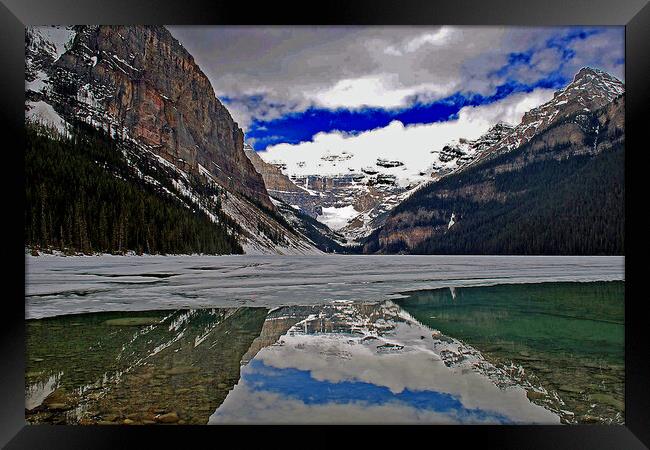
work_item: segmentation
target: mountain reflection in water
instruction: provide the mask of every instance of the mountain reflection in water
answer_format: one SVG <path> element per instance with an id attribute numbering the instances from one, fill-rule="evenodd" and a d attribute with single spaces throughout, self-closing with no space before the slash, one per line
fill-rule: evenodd
<path id="1" fill-rule="evenodd" d="M 575 402 L 559 407 L 565 393 L 543 378 L 522 377 L 520 372 L 533 370 L 530 366 L 513 369 L 491 350 L 484 356 L 481 342 L 475 344 L 465 328 L 444 329 L 442 323 L 458 324 L 458 316 L 442 310 L 452 302 L 468 308 L 466 288 L 455 290 L 455 300 L 449 290 L 419 292 L 399 302 L 359 303 L 340 301 L 324 305 L 286 306 L 273 309 L 247 307 L 73 315 L 27 321 L 26 417 L 29 423 L 105 424 L 306 423 L 550 423 L 571 422 L 563 408 L 577 407 Z M 613 315 L 611 311 L 601 308 L 602 317 Z M 599 412 L 615 417 L 607 408 Z M 440 319 L 434 324 L 429 322 L 434 315 Z"/>
<path id="2" fill-rule="evenodd" d="M 162 311 L 122 314 L 108 313 L 66 316 L 27 322 L 27 345 L 26 402 L 28 422 L 69 423 L 91 424 L 96 423 L 206 423 L 209 416 L 223 400 L 239 378 L 240 362 L 261 330 L 267 311 L 261 308 L 227 308 L 221 309 Z M 44 382 L 57 373 L 56 382 Z"/>
<path id="3" fill-rule="evenodd" d="M 508 382 L 504 375 L 493 368 L 474 350 L 453 339 L 431 334 L 430 330 L 412 319 L 392 302 L 379 304 L 337 304 L 318 307 L 287 307 L 272 312 L 265 324 L 280 321 L 290 326 L 275 344 L 261 349 L 249 364 L 242 368 L 241 380 L 210 419 L 210 423 L 554 423 L 559 423 L 558 416 L 528 401 L 524 390 Z"/>

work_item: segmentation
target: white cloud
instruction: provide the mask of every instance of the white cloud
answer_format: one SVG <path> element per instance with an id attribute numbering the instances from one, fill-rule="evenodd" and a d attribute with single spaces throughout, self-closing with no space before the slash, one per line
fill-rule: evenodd
<path id="1" fill-rule="evenodd" d="M 304 96 L 320 107 L 332 109 L 343 108 L 353 109 L 365 107 L 372 107 L 390 109 L 408 106 L 409 99 L 411 99 L 418 93 L 427 93 L 431 95 L 438 96 L 446 91 L 446 86 L 439 86 L 432 84 L 425 84 L 408 87 L 401 87 L 398 76 L 394 74 L 383 74 L 353 79 L 340 80 L 333 87 L 311 93 L 307 91 Z"/>
<path id="2" fill-rule="evenodd" d="M 624 63 L 621 61 L 624 57 L 624 43 L 622 31 L 616 27 L 609 27 L 605 32 L 593 36 L 588 39 L 574 42 L 569 46 L 575 52 L 575 56 L 565 68 L 565 75 L 571 77 L 583 66 L 591 66 L 604 70 L 620 79 L 624 82 Z"/>
<path id="3" fill-rule="evenodd" d="M 366 106 L 388 108 L 393 108 L 398 107 L 404 104 L 406 98 L 413 95 L 413 90 L 409 88 L 394 88 L 388 76 L 371 76 L 362 78 L 340 80 L 331 88 L 318 92 L 313 95 L 313 99 L 320 105 L 329 108 L 355 108 Z"/>
<path id="4" fill-rule="evenodd" d="M 311 106 L 330 108 L 373 106 L 391 108 L 404 106 L 410 96 L 418 94 L 431 99 L 442 98 L 461 89 L 468 78 L 462 68 L 466 62 L 496 48 L 505 54 L 514 42 L 502 42 L 507 30 L 501 27 L 420 27 L 386 26 L 382 27 L 170 27 L 171 31 L 190 52 L 212 83 L 217 96 L 226 96 L 234 100 L 228 107 L 236 121 L 245 128 L 254 117 L 267 120 L 291 112 L 303 111 Z M 483 64 L 471 74 L 483 79 L 490 66 Z M 264 101 L 248 103 L 238 100 L 251 95 L 261 96 Z"/>
<path id="5" fill-rule="evenodd" d="M 432 33 L 425 33 L 411 39 L 399 48 L 397 46 L 391 45 L 386 48 L 384 52 L 387 54 L 395 56 L 401 56 L 405 53 L 412 53 L 418 50 L 425 45 L 441 45 L 447 42 L 453 33 L 453 29 L 449 27 L 443 27 Z"/>
<path id="6" fill-rule="evenodd" d="M 429 411 L 424 411 L 396 402 L 380 405 L 371 405 L 361 402 L 340 404 L 332 402 L 323 404 L 305 404 L 304 402 L 268 392 L 259 392 L 252 389 L 247 385 L 239 383 L 228 396 L 224 402 L 209 419 L 208 424 L 343 424 L 379 424 L 390 423 L 413 424 L 417 423 L 436 424 L 458 424 L 462 422 L 452 416 Z"/>

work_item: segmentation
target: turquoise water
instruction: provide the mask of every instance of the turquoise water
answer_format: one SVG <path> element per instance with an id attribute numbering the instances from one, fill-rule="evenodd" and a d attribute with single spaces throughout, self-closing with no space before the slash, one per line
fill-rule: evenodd
<path id="1" fill-rule="evenodd" d="M 567 410 L 574 414 L 564 414 L 564 420 L 571 422 L 590 422 L 599 421 L 622 423 L 624 410 L 624 282 L 595 282 L 591 283 L 553 283 L 506 285 L 435 290 L 414 292 L 397 303 L 421 323 L 473 346 L 484 354 L 490 361 L 519 373 L 518 366 L 523 368 L 522 377 L 558 396 L 553 406 L 558 410 Z"/>

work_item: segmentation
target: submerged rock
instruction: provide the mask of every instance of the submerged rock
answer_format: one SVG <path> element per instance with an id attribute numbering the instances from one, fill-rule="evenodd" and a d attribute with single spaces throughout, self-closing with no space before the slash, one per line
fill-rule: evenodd
<path id="1" fill-rule="evenodd" d="M 610 395 L 602 393 L 590 394 L 590 399 L 595 402 L 607 405 L 615 408 L 622 411 L 625 407 L 624 401 L 616 398 Z"/>
<path id="2" fill-rule="evenodd" d="M 534 400 L 540 400 L 544 398 L 545 396 L 545 394 L 544 393 L 532 390 L 528 390 L 527 392 L 527 396 L 529 400 L 533 401 Z"/>
<path id="3" fill-rule="evenodd" d="M 199 371 L 199 369 L 195 367 L 189 366 L 177 366 L 179 367 L 174 367 L 164 372 L 168 375 L 179 375 L 184 374 L 195 373 Z"/>
<path id="4" fill-rule="evenodd" d="M 558 390 L 564 392 L 577 394 L 581 394 L 585 391 L 577 387 L 568 385 L 563 385 L 559 387 L 558 386 Z"/>
<path id="5" fill-rule="evenodd" d="M 105 321 L 104 324 L 110 326 L 138 326 L 151 325 L 159 323 L 159 319 L 151 317 L 125 317 L 127 318 L 112 319 Z"/>
<path id="6" fill-rule="evenodd" d="M 597 417 L 589 415 L 583 415 L 578 418 L 578 422 L 581 423 L 588 423 L 586 424 L 597 423 L 601 420 Z"/>
<path id="7" fill-rule="evenodd" d="M 56 411 L 64 411 L 72 409 L 72 406 L 69 405 L 64 403 L 51 403 L 47 405 L 46 405 L 49 410 Z"/>
<path id="8" fill-rule="evenodd" d="M 387 343 L 377 347 L 377 351 L 380 352 L 391 352 L 403 350 L 404 346 L 396 344 Z"/>
<path id="9" fill-rule="evenodd" d="M 160 423 L 175 423 L 179 421 L 179 417 L 176 412 L 171 412 L 169 413 L 156 416 L 156 421 Z"/>
<path id="10" fill-rule="evenodd" d="M 107 414 L 103 416 L 103 421 L 113 422 L 117 420 L 120 417 L 116 414 Z"/>
<path id="11" fill-rule="evenodd" d="M 43 406 L 50 410 L 55 411 L 63 411 L 67 410 L 72 409 L 72 404 L 75 404 L 74 399 L 70 397 L 66 391 L 61 388 L 55 390 L 46 397 L 43 402 Z"/>
<path id="12" fill-rule="evenodd" d="M 95 423 L 98 425 L 117 425 L 117 423 L 115 422 L 103 420 L 101 420 Z"/>

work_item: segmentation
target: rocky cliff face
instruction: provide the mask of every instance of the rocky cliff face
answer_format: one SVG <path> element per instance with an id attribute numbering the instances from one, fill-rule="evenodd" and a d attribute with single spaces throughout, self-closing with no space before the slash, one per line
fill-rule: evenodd
<path id="1" fill-rule="evenodd" d="M 435 167 L 432 175 L 436 178 L 460 169 L 467 164 L 479 158 L 488 150 L 511 134 L 514 130 L 513 126 L 503 122 L 499 122 L 488 130 L 485 134 L 474 140 L 460 139 L 446 145 L 440 150 L 438 158 L 441 163 L 445 163 L 448 167 L 444 170 L 442 165 Z M 449 162 L 454 162 L 457 165 L 449 167 Z"/>
<path id="2" fill-rule="evenodd" d="M 237 225 L 230 230 L 238 239 L 246 252 L 290 254 L 320 253 L 312 241 L 291 228 L 279 213 L 267 193 L 263 179 L 244 152 L 242 131 L 215 95 L 210 83 L 191 56 L 163 26 L 57 26 L 27 28 L 26 36 L 26 118 L 53 125 L 63 133 L 73 124 L 82 122 L 103 130 L 122 144 L 124 155 L 132 166 L 133 175 L 158 190 L 161 196 L 176 197 L 198 214 L 203 213 L 216 222 L 215 208 L 224 213 Z M 163 178 L 151 177 L 144 168 L 152 168 Z"/>
<path id="3" fill-rule="evenodd" d="M 268 193 L 272 196 L 297 207 L 303 212 L 314 218 L 323 213 L 319 202 L 319 197 L 316 193 L 308 191 L 296 185 L 287 175 L 283 174 L 280 168 L 264 161 L 250 145 L 244 143 L 244 150 L 247 157 L 249 158 L 257 172 L 261 174 Z"/>
<path id="4" fill-rule="evenodd" d="M 63 116 L 74 117 L 99 126 L 116 135 L 127 136 L 152 150 L 156 154 L 185 171 L 198 174 L 207 171 L 222 186 L 269 208 L 273 208 L 261 178 L 245 155 L 243 149 L 243 132 L 234 121 L 227 110 L 216 97 L 209 81 L 186 50 L 163 26 L 85 26 L 74 28 L 75 34 L 64 53 L 48 66 L 47 61 L 36 68 L 46 73 L 50 85 L 49 97 Z"/>

